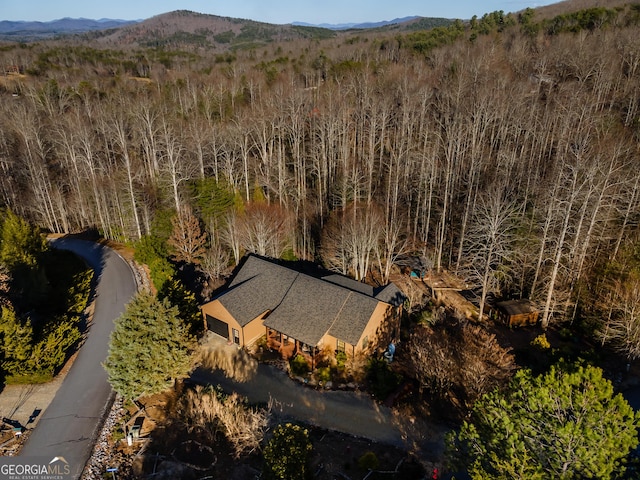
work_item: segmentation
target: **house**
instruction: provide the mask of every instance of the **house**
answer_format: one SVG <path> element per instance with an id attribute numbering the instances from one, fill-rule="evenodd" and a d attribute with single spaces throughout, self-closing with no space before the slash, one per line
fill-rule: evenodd
<path id="1" fill-rule="evenodd" d="M 497 317 L 506 324 L 510 326 L 523 326 L 536 324 L 538 320 L 539 311 L 534 303 L 527 299 L 518 299 L 499 302 L 496 305 Z"/>
<path id="2" fill-rule="evenodd" d="M 397 321 L 405 297 L 395 285 L 391 284 L 378 289 L 339 275 L 317 277 L 296 271 L 257 256 L 251 255 L 246 258 L 227 289 L 210 302 L 202 306 L 203 317 L 208 330 L 240 346 L 249 346 L 263 336 L 287 356 L 303 353 L 312 357 L 320 349 L 327 348 L 353 355 L 370 351 L 382 342 L 387 342 L 397 334 Z"/>

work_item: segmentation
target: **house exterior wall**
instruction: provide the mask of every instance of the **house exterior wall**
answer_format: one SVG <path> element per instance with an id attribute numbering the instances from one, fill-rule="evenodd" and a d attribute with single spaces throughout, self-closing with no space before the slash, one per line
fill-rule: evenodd
<path id="1" fill-rule="evenodd" d="M 386 345 L 392 338 L 396 321 L 394 317 L 394 308 L 386 303 L 379 302 L 355 346 L 345 342 L 345 352 L 350 355 L 369 352 L 380 346 L 386 347 Z M 202 306 L 203 322 L 207 330 L 206 315 L 214 317 L 228 324 L 228 338 L 233 342 L 233 329 L 239 330 L 240 346 L 244 347 L 253 343 L 266 333 L 266 328 L 263 321 L 264 314 L 248 323 L 243 328 L 217 299 Z M 318 346 L 328 345 L 333 350 L 337 349 L 339 339 L 327 334 L 320 341 Z M 363 341 L 366 336 L 368 345 L 363 349 Z"/>
<path id="2" fill-rule="evenodd" d="M 368 346 L 364 351 L 370 351 L 378 347 L 380 342 L 388 342 L 393 338 L 386 338 L 391 336 L 396 332 L 393 332 L 396 320 L 393 316 L 394 308 L 386 303 L 379 302 L 370 319 L 367 325 L 363 331 L 356 347 L 356 353 L 363 351 L 362 346 L 363 338 L 368 337 Z"/>
<path id="3" fill-rule="evenodd" d="M 530 312 L 532 313 L 527 313 L 512 315 L 510 316 L 504 314 L 503 319 L 509 326 L 522 326 L 533 325 L 537 323 L 538 317 L 538 312 Z"/>
<path id="4" fill-rule="evenodd" d="M 229 338 L 232 338 L 232 327 L 240 331 L 241 327 L 231 314 L 226 310 L 218 300 L 215 300 L 206 304 L 202 307 L 203 319 L 205 330 L 207 330 L 206 315 L 209 315 L 227 323 L 229 327 L 229 331 L 228 334 Z"/>
<path id="5" fill-rule="evenodd" d="M 226 309 L 219 300 L 215 300 L 202 306 L 203 319 L 205 331 L 207 330 L 206 315 L 209 315 L 227 323 L 229 327 L 228 338 L 233 340 L 233 334 L 232 329 L 238 330 L 240 338 L 240 346 L 244 346 L 249 345 L 265 334 L 265 329 L 262 316 L 253 320 L 243 327 L 236 320 Z"/>
<path id="6" fill-rule="evenodd" d="M 345 353 L 350 355 L 369 352 L 377 347 L 379 342 L 383 342 L 387 341 L 385 333 L 385 329 L 381 328 L 384 322 L 389 321 L 389 317 L 394 308 L 385 303 L 379 302 L 370 319 L 362 333 L 356 345 L 352 345 L 345 341 Z M 319 346 L 328 346 L 334 350 L 337 350 L 338 340 L 342 340 L 328 334 L 324 335 L 319 343 Z M 363 341 L 366 336 L 368 340 L 366 348 L 363 348 Z"/>
<path id="7" fill-rule="evenodd" d="M 253 343 L 266 334 L 266 328 L 263 321 L 263 315 L 253 320 L 244 327 L 242 334 L 244 343 L 243 346 L 249 345 Z"/>

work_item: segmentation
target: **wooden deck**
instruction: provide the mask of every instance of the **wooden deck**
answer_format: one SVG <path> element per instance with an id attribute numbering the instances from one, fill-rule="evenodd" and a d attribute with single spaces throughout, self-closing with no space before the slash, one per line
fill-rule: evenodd
<path id="1" fill-rule="evenodd" d="M 299 354 L 304 356 L 307 360 L 310 366 L 314 364 L 310 349 L 304 349 L 302 343 L 279 332 L 269 330 L 267 334 L 267 348 L 271 350 L 279 353 L 284 360 L 290 360 Z"/>
<path id="2" fill-rule="evenodd" d="M 452 273 L 444 270 L 439 273 L 431 271 L 425 274 L 423 278 L 417 277 L 412 277 L 406 273 L 402 273 L 392 276 L 391 280 L 397 285 L 401 287 L 403 284 L 410 283 L 422 290 L 428 297 L 432 297 L 439 303 L 445 306 L 456 310 L 469 319 L 477 320 L 479 313 L 478 308 L 464 297 L 460 292 L 468 288 L 464 281 Z"/>

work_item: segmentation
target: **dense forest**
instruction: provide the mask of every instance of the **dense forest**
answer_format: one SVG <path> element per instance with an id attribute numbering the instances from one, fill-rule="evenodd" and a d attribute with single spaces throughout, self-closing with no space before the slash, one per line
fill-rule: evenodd
<path id="1" fill-rule="evenodd" d="M 41 383 L 49 381 L 58 372 L 73 350 L 79 344 L 86 329 L 85 309 L 90 297 L 93 272 L 77 257 L 69 252 L 51 249 L 38 229 L 9 211 L 1 211 L 0 216 L 0 384 L 23 383 Z"/>
<path id="2" fill-rule="evenodd" d="M 482 315 L 488 298 L 531 298 L 540 305 L 543 326 L 578 318 L 633 358 L 639 354 L 628 341 L 628 320 L 637 317 L 640 253 L 637 234 L 640 215 L 639 135 L 640 125 L 640 5 L 593 8 L 542 19 L 531 9 L 512 16 L 499 12 L 437 28 L 406 33 L 349 32 L 327 39 L 305 39 L 209 55 L 203 48 L 108 49 L 69 41 L 1 45 L 0 62 L 8 73 L 0 79 L 0 203 L 49 232 L 63 233 L 94 229 L 108 239 L 136 243 L 169 238 L 177 221 L 188 234 L 173 240 L 177 259 L 196 263 L 211 276 L 217 276 L 249 251 L 268 256 L 313 260 L 354 278 L 387 281 L 398 255 L 410 253 L 425 256 L 434 270 L 449 269 L 476 287 Z"/>

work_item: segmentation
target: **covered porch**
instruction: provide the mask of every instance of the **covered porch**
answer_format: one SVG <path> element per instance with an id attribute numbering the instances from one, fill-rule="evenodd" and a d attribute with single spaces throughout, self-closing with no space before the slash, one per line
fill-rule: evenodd
<path id="1" fill-rule="evenodd" d="M 266 326 L 266 344 L 269 349 L 273 351 L 277 351 L 283 359 L 288 361 L 298 355 L 302 355 L 307 361 L 313 370 L 317 362 L 316 356 L 318 355 L 319 349 L 306 344 L 283 333 L 270 328 Z"/>

